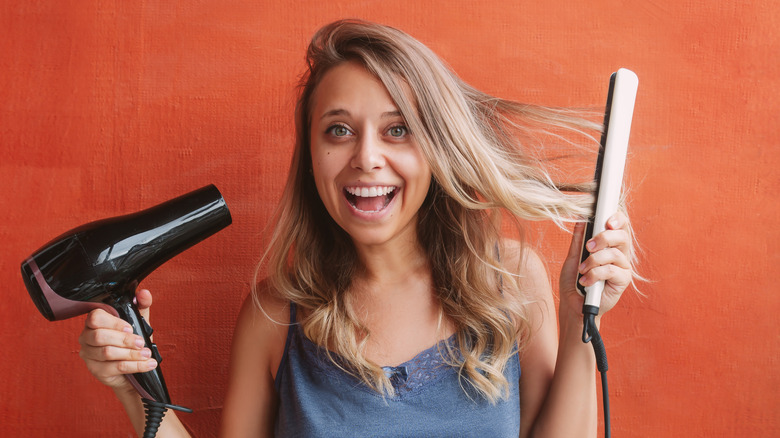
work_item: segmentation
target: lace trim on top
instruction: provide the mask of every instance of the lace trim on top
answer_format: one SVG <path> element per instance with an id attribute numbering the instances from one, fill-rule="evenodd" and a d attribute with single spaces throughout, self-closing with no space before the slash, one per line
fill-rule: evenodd
<path id="1" fill-rule="evenodd" d="M 396 399 L 415 393 L 432 384 L 449 374 L 457 373 L 457 369 L 451 366 L 444 357 L 450 347 L 457 355 L 456 336 L 454 334 L 447 339 L 443 340 L 419 353 L 412 359 L 394 367 L 388 366 L 382 367 L 395 390 L 395 394 L 386 397 Z M 380 397 L 382 396 L 339 368 L 328 359 L 325 349 L 317 345 L 303 334 L 300 326 L 296 325 L 295 329 L 298 335 L 302 340 L 301 344 L 305 353 L 312 359 L 311 363 L 320 372 L 335 377 L 346 377 L 356 382 L 361 387 Z M 343 363 L 343 359 L 336 353 L 330 352 L 334 359 Z"/>

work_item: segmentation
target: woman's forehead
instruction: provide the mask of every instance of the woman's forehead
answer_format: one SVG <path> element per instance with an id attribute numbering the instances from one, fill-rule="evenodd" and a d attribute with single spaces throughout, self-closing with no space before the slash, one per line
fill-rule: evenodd
<path id="1" fill-rule="evenodd" d="M 382 81 L 360 64 L 352 60 L 335 66 L 325 73 L 312 94 L 310 105 L 312 109 L 312 121 L 315 122 L 320 118 L 333 115 L 348 115 L 355 112 L 372 112 L 385 116 L 394 113 L 400 113 L 399 109 Z"/>

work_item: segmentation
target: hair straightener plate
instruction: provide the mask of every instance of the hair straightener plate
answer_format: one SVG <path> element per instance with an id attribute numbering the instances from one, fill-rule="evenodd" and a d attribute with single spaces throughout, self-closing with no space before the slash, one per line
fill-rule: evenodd
<path id="1" fill-rule="evenodd" d="M 622 67 L 611 75 L 601 142 L 594 178 L 596 184 L 594 214 L 590 219 L 586 228 L 581 253 L 581 263 L 590 255 L 584 246 L 591 238 L 605 230 L 607 220 L 618 211 L 630 131 L 638 85 L 638 79 L 635 73 Z M 586 288 L 578 284 L 578 289 L 585 298 L 583 313 L 591 313 L 598 314 L 602 293 L 604 289 L 604 281 L 600 281 Z"/>

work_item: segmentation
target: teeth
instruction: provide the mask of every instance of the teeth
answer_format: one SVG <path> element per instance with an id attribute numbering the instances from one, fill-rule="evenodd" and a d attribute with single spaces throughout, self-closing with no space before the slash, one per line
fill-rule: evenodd
<path id="1" fill-rule="evenodd" d="M 374 187 L 347 187 L 346 190 L 349 193 L 355 196 L 362 197 L 371 197 L 384 196 L 394 191 L 396 187 L 392 186 L 376 186 Z"/>

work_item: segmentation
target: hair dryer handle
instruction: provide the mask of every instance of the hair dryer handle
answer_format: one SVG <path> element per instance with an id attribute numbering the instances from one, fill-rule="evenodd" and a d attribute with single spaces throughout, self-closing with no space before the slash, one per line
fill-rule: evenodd
<path id="1" fill-rule="evenodd" d="M 151 337 L 153 331 L 151 327 L 141 315 L 137 307 L 132 300 L 125 295 L 114 307 L 118 313 L 118 317 L 129 323 L 132 327 L 134 333 L 143 337 L 145 343 L 145 347 L 150 349 L 152 353 L 152 358 L 158 361 L 158 366 L 153 370 L 146 372 L 129 375 L 126 376 L 131 383 L 143 398 L 170 405 L 170 399 L 161 370 L 160 363 L 162 359 L 157 349 L 156 345 L 152 342 Z"/>

